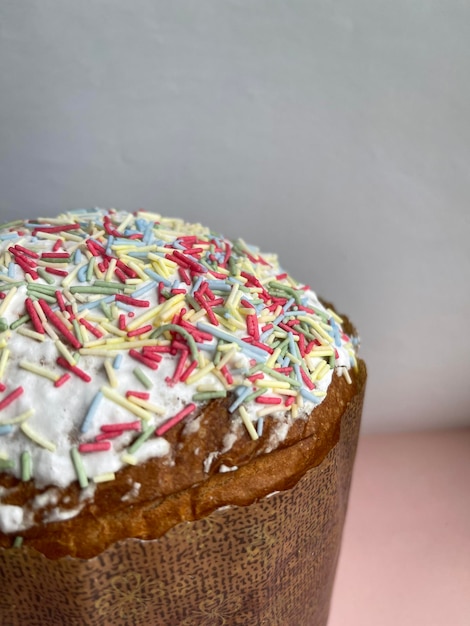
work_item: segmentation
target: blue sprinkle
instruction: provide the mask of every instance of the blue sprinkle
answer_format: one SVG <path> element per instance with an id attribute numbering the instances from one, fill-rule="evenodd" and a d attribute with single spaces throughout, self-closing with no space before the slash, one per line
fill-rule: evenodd
<path id="1" fill-rule="evenodd" d="M 125 303 L 117 301 L 116 304 L 119 309 L 124 310 L 130 312 L 134 312 L 134 307 Z"/>
<path id="2" fill-rule="evenodd" d="M 303 388 L 299 390 L 302 396 L 302 397 L 314 403 L 314 404 L 318 404 L 321 402 L 321 398 L 318 397 L 309 392 L 307 389 Z"/>
<path id="3" fill-rule="evenodd" d="M 0 425 L 0 436 L 10 434 L 14 429 L 13 425 L 9 424 L 4 424 L 6 425 Z"/>
<path id="4" fill-rule="evenodd" d="M 86 277 L 88 268 L 88 264 L 83 266 L 78 270 L 77 277 L 80 282 L 86 282 Z"/>
<path id="5" fill-rule="evenodd" d="M 148 269 L 144 269 L 144 273 L 148 275 L 149 277 L 154 279 L 156 282 L 160 283 L 160 282 L 164 284 L 164 286 L 169 287 L 171 286 L 171 282 L 162 276 L 158 274 L 152 270 Z"/>
<path id="6" fill-rule="evenodd" d="M 155 283 L 156 282 L 153 281 L 146 283 L 138 289 L 133 292 L 133 296 L 134 298 L 138 298 L 146 293 L 155 287 Z"/>
<path id="7" fill-rule="evenodd" d="M 12 260 L 9 264 L 8 269 L 8 275 L 10 278 L 14 278 L 15 274 L 15 264 Z"/>
<path id="8" fill-rule="evenodd" d="M 246 387 L 245 389 L 239 396 L 230 406 L 228 409 L 231 413 L 235 411 L 243 402 L 246 397 L 252 393 L 251 387 Z"/>
<path id="9" fill-rule="evenodd" d="M 19 237 L 19 235 L 15 232 L 10 233 L 0 234 L 0 240 L 7 240 L 18 239 Z"/>
<path id="10" fill-rule="evenodd" d="M 146 245 L 150 244 L 153 238 L 153 223 L 149 222 L 151 223 L 148 223 L 145 229 L 144 235 L 142 240 L 145 245 Z"/>
<path id="11" fill-rule="evenodd" d="M 76 265 L 80 263 L 81 262 L 82 254 L 80 249 L 78 247 L 76 251 L 75 251 L 73 260 Z"/>
<path id="12" fill-rule="evenodd" d="M 191 295 L 195 295 L 194 294 L 199 288 L 203 280 L 202 276 L 199 276 L 196 280 L 190 292 Z"/>
<path id="13" fill-rule="evenodd" d="M 259 437 L 261 437 L 263 433 L 264 419 L 263 417 L 260 417 L 257 422 L 257 433 Z"/>
<path id="14" fill-rule="evenodd" d="M 80 429 L 82 433 L 86 432 L 90 426 L 94 416 L 97 411 L 103 395 L 102 391 L 98 391 L 91 403 L 89 407 L 86 415 Z"/>
<path id="15" fill-rule="evenodd" d="M 113 362 L 113 369 L 118 370 L 120 369 L 121 363 L 123 358 L 123 354 L 122 353 L 118 353 L 120 354 L 117 354 Z"/>

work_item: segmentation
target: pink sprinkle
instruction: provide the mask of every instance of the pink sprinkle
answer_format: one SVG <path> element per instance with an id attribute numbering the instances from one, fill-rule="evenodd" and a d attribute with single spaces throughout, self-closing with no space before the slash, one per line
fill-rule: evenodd
<path id="1" fill-rule="evenodd" d="M 55 380 L 54 386 L 56 387 L 60 387 L 68 381 L 71 377 L 72 376 L 68 373 L 64 373 L 56 382 Z"/>
<path id="2" fill-rule="evenodd" d="M 34 237 L 38 232 L 45 232 L 52 233 L 65 231 L 64 232 L 71 230 L 80 229 L 80 224 L 69 224 L 67 225 L 63 225 L 46 227 L 36 227 L 32 233 Z"/>
<path id="3" fill-rule="evenodd" d="M 75 349 L 79 349 L 83 346 L 78 340 L 53 311 L 46 301 L 42 299 L 39 299 L 39 303 L 44 312 L 48 319 L 60 332 Z"/>
<path id="4" fill-rule="evenodd" d="M 227 382 L 230 386 L 233 382 L 233 377 L 228 368 L 227 365 L 226 365 L 221 368 L 221 371 Z"/>
<path id="5" fill-rule="evenodd" d="M 100 451 L 108 451 L 111 447 L 111 443 L 108 441 L 101 441 L 97 442 L 84 443 L 79 444 L 78 448 L 79 452 L 84 453 Z"/>
<path id="6" fill-rule="evenodd" d="M 5 391 L 6 387 L 6 385 L 2 383 L 0 383 L 0 392 L 1 392 Z"/>
<path id="7" fill-rule="evenodd" d="M 196 405 L 194 403 L 190 403 L 178 413 L 168 420 L 163 424 L 157 428 L 155 432 L 157 436 L 161 436 L 191 413 L 196 409 Z"/>
<path id="8" fill-rule="evenodd" d="M 179 359 L 172 378 L 168 377 L 165 378 L 165 382 L 170 386 L 172 386 L 177 383 L 181 376 L 183 372 L 184 368 L 189 352 L 190 351 L 186 348 L 181 351 L 181 355 Z"/>
<path id="9" fill-rule="evenodd" d="M 189 276 L 187 272 L 183 267 L 179 267 L 178 270 L 178 272 L 183 282 L 188 285 L 191 285 L 191 281 Z"/>
<path id="10" fill-rule="evenodd" d="M 286 407 L 290 407 L 295 401 L 295 396 L 289 396 L 285 401 L 285 405 Z"/>
<path id="11" fill-rule="evenodd" d="M 122 283 L 126 283 L 127 277 L 123 271 L 118 267 L 116 267 L 114 271 L 114 272 L 118 278 Z"/>
<path id="12" fill-rule="evenodd" d="M 9 405 L 24 392 L 24 390 L 22 386 L 20 386 L 17 388 L 4 398 L 2 400 L 0 403 L 0 410 L 2 410 L 8 406 Z"/>

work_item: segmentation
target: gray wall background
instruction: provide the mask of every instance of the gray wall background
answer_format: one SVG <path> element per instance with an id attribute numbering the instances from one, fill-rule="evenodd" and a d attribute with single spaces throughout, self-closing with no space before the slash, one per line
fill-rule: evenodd
<path id="1" fill-rule="evenodd" d="M 240 236 L 266 250 L 277 251 L 284 267 L 348 313 L 359 328 L 370 375 L 364 427 L 366 432 L 470 424 L 470 250 L 470 116 L 470 4 L 464 0 L 349 0 L 20 0 L 0 1 L 0 218 L 29 217 L 85 206 L 116 206 L 130 211 L 140 207 L 200 221 L 232 237 Z"/>

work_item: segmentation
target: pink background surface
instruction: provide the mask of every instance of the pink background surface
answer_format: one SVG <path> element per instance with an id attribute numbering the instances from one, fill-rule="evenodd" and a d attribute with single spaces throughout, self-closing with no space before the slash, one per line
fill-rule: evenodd
<path id="1" fill-rule="evenodd" d="M 409 434 L 369 435 L 360 438 L 342 549 L 332 603 L 329 626 L 470 626 L 470 429 Z"/>

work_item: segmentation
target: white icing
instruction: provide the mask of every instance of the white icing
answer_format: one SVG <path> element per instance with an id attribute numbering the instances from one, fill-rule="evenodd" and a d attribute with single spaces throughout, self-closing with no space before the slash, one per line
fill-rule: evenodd
<path id="1" fill-rule="evenodd" d="M 93 399 L 106 386 L 123 398 L 128 390 L 148 391 L 150 395 L 149 402 L 161 408 L 158 412 L 149 411 L 141 426 L 157 428 L 193 401 L 193 395 L 201 389 L 224 389 L 221 382 L 212 371 L 191 384 L 181 382 L 169 386 L 166 381 L 173 376 L 180 355 L 164 354 L 156 372 L 132 359 L 124 350 L 120 368 L 116 371 L 117 385 L 114 389 L 105 369 L 103 356 L 87 354 L 88 344 L 98 340 L 87 330 L 88 340 L 80 351 L 79 368 L 91 376 L 91 382 L 85 382 L 72 373 L 72 379 L 57 389 L 52 381 L 19 367 L 23 359 L 61 377 L 66 371 L 57 364 L 58 350 L 53 340 L 47 333 L 43 342 L 21 334 L 20 329 L 34 330 L 33 324 L 29 321 L 21 328 L 0 331 L 0 359 L 8 353 L 0 380 L 7 388 L 0 396 L 0 401 L 21 385 L 25 392 L 0 411 L 0 427 L 31 410 L 24 424 L 36 437 L 31 438 L 15 422 L 12 433 L 0 435 L 0 458 L 13 461 L 12 473 L 21 478 L 20 456 L 27 451 L 31 456 L 34 482 L 40 488 L 52 485 L 64 488 L 77 479 L 77 473 L 71 458 L 71 447 L 92 441 L 101 433 L 101 426 L 139 420 L 134 414 L 106 397 L 102 398 L 86 432 L 80 431 Z M 63 278 L 50 274 L 54 282 L 53 288 L 62 291 L 67 304 L 75 297 L 75 304 L 80 310 L 76 317 L 84 316 L 93 326 L 110 324 L 104 312 L 92 302 L 107 295 L 78 293 L 70 297 L 70 289 L 91 285 L 98 278 L 93 272 L 91 280 L 76 272 L 77 268 L 86 270 L 91 254 L 86 248 L 84 230 L 71 230 L 62 235 L 63 243 L 58 252 L 68 251 L 71 262 L 50 264 L 54 268 L 71 272 L 74 277 L 64 290 L 61 285 Z M 38 254 L 50 253 L 56 239 L 31 234 L 34 227 L 24 224 L 15 227 L 24 232 L 16 239 L 9 228 L 0 231 L 0 288 L 14 281 L 25 281 L 25 271 L 14 261 L 13 246 L 19 245 Z M 134 307 L 108 302 L 108 306 L 113 306 L 115 315 L 125 315 L 126 323 L 134 328 L 149 323 L 159 328 L 154 318 L 146 319 L 145 315 L 158 305 L 157 282 L 144 269 L 158 274 L 158 267 L 149 258 L 123 257 L 126 264 L 136 263 L 141 274 L 128 282 L 130 297 L 134 288 L 147 290 L 135 298 L 149 301 L 150 307 Z M 209 230 L 199 225 L 188 225 L 180 220 L 167 220 L 143 212 L 136 218 L 145 221 L 141 230 L 152 254 L 163 258 L 165 244 L 184 234 L 198 235 L 209 241 L 212 236 Z M 86 475 L 91 478 L 100 474 L 118 471 L 126 465 L 125 452 L 137 435 L 135 431 L 127 431 L 112 440 L 110 450 L 80 454 Z M 25 299 L 30 296 L 24 283 L 0 302 L 0 321 L 4 329 L 26 313 Z M 75 222 L 96 223 L 91 239 L 107 245 L 102 239 L 104 231 L 101 223 L 107 211 L 95 210 L 68 214 L 55 219 L 42 221 L 45 227 Z M 168 456 L 168 463 L 172 463 L 170 446 L 164 436 L 152 436 L 132 455 L 141 464 L 150 458 Z M 229 363 L 236 387 L 251 386 L 245 374 L 253 365 L 247 344 L 241 342 L 244 351 L 235 352 Z M 206 473 L 219 453 L 230 450 L 243 429 L 237 410 L 233 410 L 229 434 L 224 437 L 222 450 L 210 453 L 203 463 Z M 269 444 L 274 448 L 287 434 L 290 410 L 278 410 L 273 406 L 272 414 L 275 418 L 275 428 Z M 260 280 L 264 286 L 282 272 L 274 255 L 262 255 L 268 264 L 259 264 Z M 342 340 L 335 344 L 336 356 L 335 367 L 349 368 L 354 357 L 352 345 Z M 174 288 L 188 291 L 194 287 L 184 283 L 176 265 L 165 270 L 165 289 Z M 0 517 L 4 528 L 20 528 L 25 521 L 15 507 L 5 508 Z M 200 365 L 201 354 L 210 363 L 217 348 L 218 338 L 198 344 Z M 314 292 L 304 288 L 301 293 L 303 305 L 325 312 Z M 56 491 L 50 490 L 34 499 L 33 508 L 55 505 Z M 308 415 L 317 404 L 305 397 L 298 396 L 297 411 L 300 416 Z M 134 218 L 125 213 L 112 213 L 113 229 L 125 220 L 128 228 L 137 229 Z M 249 418 L 256 424 L 261 405 L 252 400 L 243 404 Z M 243 321 L 242 328 L 228 330 L 219 326 L 237 342 L 248 335 Z M 316 384 L 315 393 L 327 390 L 333 373 L 331 369 Z M 137 366 L 152 380 L 152 388 L 148 390 L 133 373 Z M 188 436 L 198 430 L 200 419 L 193 415 L 183 430 Z M 70 353 L 76 352 L 55 326 L 49 323 L 52 337 L 59 337 Z M 324 359 L 311 356 L 307 364 L 311 372 Z M 103 341 L 119 337 L 118 323 L 115 317 L 111 322 L 118 334 L 107 334 Z M 260 333 L 270 313 L 261 306 Z M 258 361 L 264 364 L 270 355 L 258 348 Z M 250 271 L 250 262 L 237 260 L 240 271 Z M 64 519 L 70 512 L 57 509 L 51 516 Z M 110 258 L 120 257 L 125 253 L 111 248 L 107 251 Z M 198 315 L 198 323 L 211 325 L 209 315 Z M 48 283 L 40 277 L 30 282 L 48 289 Z M 93 497 L 94 487 L 83 493 L 83 500 Z M 45 449 L 35 438 L 43 439 L 53 450 Z M 77 265 L 73 259 L 77 249 L 82 256 Z M 151 230 L 151 223 L 160 220 L 160 228 Z M 240 296 L 250 301 L 251 295 L 240 291 Z M 114 275 L 108 284 L 121 284 Z M 242 246 L 256 256 L 259 251 Z M 112 362 L 117 351 L 107 353 Z M 137 245 L 127 251 L 140 253 Z M 127 336 L 118 341 L 138 340 Z M 204 278 L 216 279 L 205 271 Z M 195 400 L 197 408 L 205 403 Z M 125 245 L 135 245 L 127 238 Z M 135 317 L 128 316 L 130 307 Z M 107 279 L 104 271 L 100 281 Z M 258 295 L 253 291 L 254 304 Z M 285 283 L 290 288 L 297 283 Z M 267 389 L 268 396 L 276 392 Z M 233 282 L 225 283 L 233 289 Z"/>
<path id="2" fill-rule="evenodd" d="M 23 508 L 18 506 L 4 504 L 0 506 L 0 530 L 4 533 L 16 532 L 23 529 L 24 515 Z"/>

